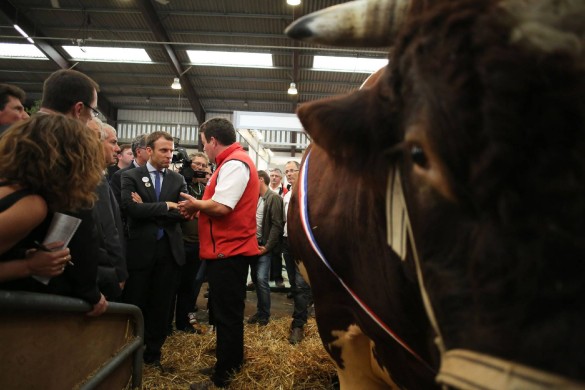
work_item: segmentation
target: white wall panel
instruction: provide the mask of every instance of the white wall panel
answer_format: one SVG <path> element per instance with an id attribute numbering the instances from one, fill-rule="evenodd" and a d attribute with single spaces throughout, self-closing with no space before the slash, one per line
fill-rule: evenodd
<path id="1" fill-rule="evenodd" d="M 193 112 L 189 111 L 168 111 L 146 110 L 126 110 L 122 109 L 118 111 L 118 123 L 123 122 L 161 123 L 174 124 L 182 124 L 197 125 L 198 123 L 197 119 Z"/>
<path id="2" fill-rule="evenodd" d="M 117 131 L 120 142 L 128 142 L 138 135 L 155 131 L 166 131 L 175 137 L 179 138 L 179 145 L 184 146 L 198 145 L 199 136 L 196 118 L 192 112 L 181 112 L 145 110 L 119 110 Z M 262 134 L 261 145 L 268 148 L 277 148 L 294 146 L 291 141 L 293 131 L 280 129 L 259 129 L 258 132 Z M 298 131 L 294 131 L 297 135 L 295 146 L 300 149 L 305 149 L 310 141 L 305 133 Z M 233 120 L 233 113 L 210 112 L 205 114 L 207 119 L 218 118 Z M 247 143 L 238 132 L 236 140 L 246 147 Z"/>
<path id="3" fill-rule="evenodd" d="M 165 131 L 169 133 L 174 137 L 179 138 L 179 145 L 185 146 L 186 145 L 197 145 L 198 141 L 198 127 L 194 126 L 170 124 L 136 123 L 126 123 L 119 123 L 117 129 L 119 142 L 126 142 L 130 141 L 137 136 L 141 134 L 148 134 L 155 131 Z"/>
<path id="4" fill-rule="evenodd" d="M 208 120 L 214 118 L 221 118 L 226 119 L 233 123 L 233 114 L 229 113 L 219 112 L 207 112 L 206 115 L 206 120 Z"/>

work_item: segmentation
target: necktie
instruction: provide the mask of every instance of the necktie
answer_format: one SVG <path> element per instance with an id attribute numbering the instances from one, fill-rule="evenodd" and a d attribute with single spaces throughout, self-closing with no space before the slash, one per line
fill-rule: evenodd
<path id="1" fill-rule="evenodd" d="M 161 189 L 161 182 L 160 173 L 157 169 L 157 171 L 155 171 L 155 192 L 157 200 L 158 201 L 159 201 Z M 157 232 L 156 240 L 160 240 L 163 236 L 165 231 L 161 228 L 159 228 Z"/>

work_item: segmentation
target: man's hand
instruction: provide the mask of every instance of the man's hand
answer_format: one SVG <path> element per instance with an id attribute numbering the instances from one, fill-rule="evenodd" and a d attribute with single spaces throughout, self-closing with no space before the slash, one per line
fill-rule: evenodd
<path id="1" fill-rule="evenodd" d="M 136 203 L 143 203 L 142 199 L 141 198 L 136 192 L 132 192 L 131 194 L 132 200 Z"/>
<path id="2" fill-rule="evenodd" d="M 168 211 L 169 210 L 174 209 L 178 209 L 178 203 L 173 202 L 169 201 L 166 201 Z"/>
<path id="3" fill-rule="evenodd" d="M 99 316 L 105 312 L 108 306 L 108 302 L 103 294 L 100 294 L 100 300 L 94 306 L 93 304 L 93 309 L 89 312 L 86 314 L 89 316 Z"/>
<path id="4" fill-rule="evenodd" d="M 196 215 L 199 210 L 198 203 L 197 199 L 190 195 L 185 193 L 180 193 L 179 195 L 186 199 L 185 200 L 178 202 L 178 208 L 182 216 L 190 220 L 194 219 Z"/>
<path id="5" fill-rule="evenodd" d="M 265 246 L 258 246 L 259 252 L 260 250 L 259 254 L 260 256 L 266 254 L 267 252 L 267 250 Z"/>

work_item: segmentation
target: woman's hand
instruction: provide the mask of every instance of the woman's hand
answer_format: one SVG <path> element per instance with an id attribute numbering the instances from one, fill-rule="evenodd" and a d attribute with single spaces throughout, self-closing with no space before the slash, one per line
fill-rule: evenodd
<path id="1" fill-rule="evenodd" d="M 64 271 L 66 265 L 71 259 L 69 247 L 51 252 L 34 249 L 27 251 L 26 257 L 25 261 L 30 275 L 34 275 L 52 277 L 59 275 Z M 63 246 L 63 242 L 57 242 L 46 245 L 48 249 L 58 248 Z"/>

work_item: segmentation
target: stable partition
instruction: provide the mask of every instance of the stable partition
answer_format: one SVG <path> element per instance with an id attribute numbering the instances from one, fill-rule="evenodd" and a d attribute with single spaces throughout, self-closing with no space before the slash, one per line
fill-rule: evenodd
<path id="1" fill-rule="evenodd" d="M 142 377 L 143 321 L 140 309 L 135 306 L 110 302 L 107 312 L 98 317 L 89 317 L 85 314 L 92 308 L 87 302 L 77 299 L 54 295 L 23 292 L 0 291 L 0 389 L 107 389 L 140 388 Z"/>

